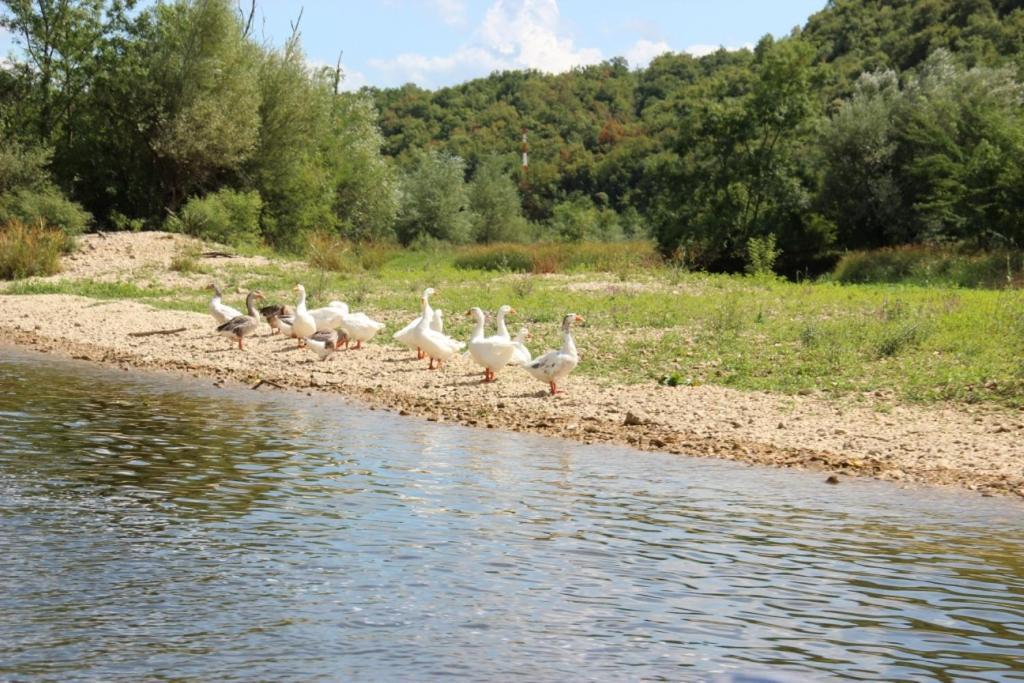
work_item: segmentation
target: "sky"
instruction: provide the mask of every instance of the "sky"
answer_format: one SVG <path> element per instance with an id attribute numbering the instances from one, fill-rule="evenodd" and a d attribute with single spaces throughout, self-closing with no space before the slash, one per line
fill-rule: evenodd
<path id="1" fill-rule="evenodd" d="M 345 76 L 344 88 L 351 90 L 367 85 L 390 87 L 412 82 L 423 87 L 436 88 L 483 76 L 495 70 L 529 68 L 555 73 L 618 56 L 626 57 L 631 67 L 645 66 L 653 57 L 666 51 L 706 54 L 721 46 L 732 48 L 751 46 L 763 35 L 783 36 L 825 6 L 825 0 L 636 0 L 609 2 L 595 0 L 308 0 L 298 2 L 260 0 L 254 34 L 275 46 L 284 42 L 301 10 L 300 33 L 308 60 L 315 65 L 336 63 L 340 52 Z M 11 36 L 0 33 L 0 56 L 11 49 Z"/>

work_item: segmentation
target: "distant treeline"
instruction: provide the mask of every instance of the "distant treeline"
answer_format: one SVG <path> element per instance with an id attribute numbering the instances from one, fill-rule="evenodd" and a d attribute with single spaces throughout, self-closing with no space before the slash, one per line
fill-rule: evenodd
<path id="1" fill-rule="evenodd" d="M 1024 236 L 1024 4 L 1018 0 L 832 0 L 802 28 L 779 40 L 765 36 L 752 51 L 724 51 L 700 58 L 670 53 L 635 71 L 621 58 L 554 76 L 530 71 L 504 72 L 432 92 L 413 86 L 341 93 L 342 70 L 307 66 L 297 32 L 282 48 L 265 46 L 251 36 L 253 15 L 228 0 L 183 0 L 139 10 L 123 0 L 10 0 L 0 3 L 1 21 L 22 48 L 0 70 L 0 223 L 15 218 L 79 230 L 85 223 L 121 229 L 166 227 L 229 241 L 262 239 L 285 248 L 299 247 L 310 230 L 329 231 L 351 240 L 475 242 L 655 238 L 663 254 L 682 264 L 719 270 L 741 270 L 758 245 L 774 243 L 781 272 L 821 272 L 843 251 L 916 243 L 954 243 L 980 248 L 1020 248 Z M 519 168 L 522 129 L 529 131 L 529 173 Z"/>

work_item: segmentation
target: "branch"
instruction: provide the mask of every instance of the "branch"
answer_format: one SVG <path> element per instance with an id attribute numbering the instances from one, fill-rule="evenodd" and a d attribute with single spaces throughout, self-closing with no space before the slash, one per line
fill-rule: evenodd
<path id="1" fill-rule="evenodd" d="M 255 390 L 259 388 L 264 385 L 268 385 L 280 389 L 286 388 L 274 381 L 265 379 L 260 379 L 257 383 L 252 386 L 251 389 Z"/>
<path id="2" fill-rule="evenodd" d="M 187 328 L 183 327 L 179 328 L 171 329 L 127 333 L 129 337 L 146 337 L 156 335 L 168 335 L 180 333 L 186 331 Z"/>

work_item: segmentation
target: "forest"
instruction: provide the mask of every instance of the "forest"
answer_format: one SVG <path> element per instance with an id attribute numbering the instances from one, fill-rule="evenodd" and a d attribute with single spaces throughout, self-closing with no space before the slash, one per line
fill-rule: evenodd
<path id="1" fill-rule="evenodd" d="M 556 75 L 510 70 L 432 92 L 415 86 L 343 92 L 343 68 L 311 68 L 302 50 L 300 18 L 285 45 L 268 47 L 252 35 L 256 6 L 224 0 L 179 0 L 138 7 L 133 0 L 2 0 L 0 22 L 18 46 L 0 65 L 0 226 L 41 226 L 71 235 L 86 230 L 167 229 L 233 244 L 264 243 L 285 251 L 301 251 L 314 232 L 356 242 L 396 242 L 404 244 L 653 240 L 662 256 L 687 268 L 742 272 L 756 256 L 785 276 L 827 273 L 844 252 L 907 245 L 944 245 L 973 250 L 1020 250 L 1024 236 L 1024 0 L 832 0 L 787 36 L 764 36 L 752 50 L 721 51 L 702 57 L 667 52 L 640 69 L 619 58 Z M 529 171 L 520 168 L 523 130 L 528 134 Z"/>

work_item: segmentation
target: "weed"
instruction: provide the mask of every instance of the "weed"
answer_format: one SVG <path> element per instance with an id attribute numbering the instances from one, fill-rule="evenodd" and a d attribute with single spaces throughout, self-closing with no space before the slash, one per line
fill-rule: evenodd
<path id="1" fill-rule="evenodd" d="M 60 270 L 60 255 L 65 249 L 69 239 L 62 231 L 46 228 L 41 225 L 31 226 L 15 219 L 0 228 L 0 279 L 14 280 L 39 275 L 52 275 Z"/>
<path id="2" fill-rule="evenodd" d="M 198 247 L 189 245 L 182 248 L 172 257 L 169 268 L 173 271 L 187 274 L 208 272 L 208 269 L 200 265 L 201 251 Z"/>

